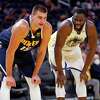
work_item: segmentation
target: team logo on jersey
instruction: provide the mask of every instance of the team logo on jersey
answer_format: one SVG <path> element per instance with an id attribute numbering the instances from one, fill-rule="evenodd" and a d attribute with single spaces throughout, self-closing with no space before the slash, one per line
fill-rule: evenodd
<path id="1" fill-rule="evenodd" d="M 77 36 L 67 41 L 66 45 L 68 45 L 70 47 L 76 46 L 82 42 L 84 41 L 84 39 L 80 37 Z"/>
<path id="2" fill-rule="evenodd" d="M 27 51 L 31 49 L 40 43 L 41 37 L 41 33 L 40 32 L 36 32 L 33 34 L 34 33 L 30 33 L 26 36 L 28 37 L 26 37 L 21 41 L 20 50 L 25 51 Z"/>
<path id="3" fill-rule="evenodd" d="M 28 40 L 25 40 L 25 38 L 22 42 L 23 45 L 20 49 L 20 50 L 27 51 L 31 49 L 32 47 L 36 46 L 39 42 L 40 41 L 35 41 L 33 40 L 32 42 Z"/>
<path id="4" fill-rule="evenodd" d="M 28 40 L 25 40 L 25 38 L 22 42 L 23 45 L 27 47 L 34 46 L 38 44 L 39 42 L 40 41 L 35 41 L 33 40 L 32 42 Z"/>

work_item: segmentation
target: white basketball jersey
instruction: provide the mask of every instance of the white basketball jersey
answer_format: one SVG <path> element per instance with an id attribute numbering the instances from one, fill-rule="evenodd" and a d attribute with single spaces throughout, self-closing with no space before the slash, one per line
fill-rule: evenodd
<path id="1" fill-rule="evenodd" d="M 82 29 L 80 34 L 79 34 L 74 30 L 74 26 L 72 21 L 72 17 L 66 20 L 69 20 L 72 24 L 72 31 L 68 37 L 67 38 L 64 45 L 63 50 L 72 50 L 78 46 L 79 48 L 80 43 L 82 43 L 86 37 L 86 32 L 85 28 L 86 26 L 86 22 L 84 25 Z"/>
<path id="2" fill-rule="evenodd" d="M 75 30 L 74 27 L 72 20 L 72 17 L 67 19 L 68 20 L 72 23 L 72 31 L 68 37 L 66 38 L 65 43 L 62 49 L 62 59 L 63 59 L 70 63 L 71 64 L 73 65 L 70 65 L 75 67 L 76 65 L 78 67 L 80 62 L 81 65 L 83 63 L 81 51 L 80 46 L 79 48 L 80 43 L 81 43 L 85 40 L 86 36 L 86 31 L 85 26 L 86 28 L 86 23 L 84 24 L 82 29 L 79 35 Z M 56 40 L 57 32 L 56 32 L 53 34 L 52 35 L 48 45 L 48 48 L 52 48 L 53 47 L 54 49 Z M 81 69 L 81 68 L 77 68 L 80 69 Z M 78 61 L 79 63 L 77 63 Z M 81 67 L 83 67 L 82 65 Z"/>

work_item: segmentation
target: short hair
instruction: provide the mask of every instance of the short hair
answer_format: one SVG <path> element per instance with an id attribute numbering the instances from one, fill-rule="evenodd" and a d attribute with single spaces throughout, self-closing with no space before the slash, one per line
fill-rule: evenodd
<path id="1" fill-rule="evenodd" d="M 78 14 L 84 14 L 87 18 L 87 10 L 82 8 L 76 8 L 73 12 L 73 14 L 77 13 Z"/>
<path id="2" fill-rule="evenodd" d="M 48 10 L 45 6 L 41 4 L 38 4 L 34 6 L 32 10 L 32 14 L 34 14 L 38 11 L 45 13 L 49 12 L 48 11 Z"/>

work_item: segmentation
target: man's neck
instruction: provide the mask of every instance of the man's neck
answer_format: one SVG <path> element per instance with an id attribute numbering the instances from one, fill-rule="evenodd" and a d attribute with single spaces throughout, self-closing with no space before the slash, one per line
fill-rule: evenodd
<path id="1" fill-rule="evenodd" d="M 30 29 L 31 27 L 32 32 L 35 32 L 38 28 L 35 23 L 32 22 L 31 15 L 29 19 L 30 25 Z"/>
<path id="2" fill-rule="evenodd" d="M 36 24 L 30 24 L 30 26 L 32 30 L 32 32 L 34 32 L 38 29 L 40 29 L 34 25 Z"/>

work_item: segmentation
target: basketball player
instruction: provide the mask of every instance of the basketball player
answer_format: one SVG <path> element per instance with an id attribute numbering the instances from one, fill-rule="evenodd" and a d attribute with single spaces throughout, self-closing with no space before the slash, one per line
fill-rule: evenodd
<path id="1" fill-rule="evenodd" d="M 67 19 L 63 21 L 60 27 L 57 32 L 54 33 L 51 37 L 48 47 L 49 54 L 49 58 L 51 65 L 54 65 L 55 67 L 53 71 L 54 71 L 56 79 L 56 94 L 57 100 L 64 100 L 65 94 L 64 84 L 65 82 L 65 69 L 70 69 L 74 77 L 76 84 L 76 92 L 79 100 L 86 100 L 87 93 L 86 90 L 85 82 L 87 78 L 86 72 L 88 68 L 88 66 L 90 66 L 92 62 L 93 57 L 95 53 L 96 47 L 97 37 L 97 33 L 96 28 L 93 22 L 89 21 L 86 16 L 86 14 L 84 10 L 80 8 L 78 8 L 74 13 L 72 17 Z M 81 43 L 86 39 L 84 38 L 88 38 L 88 44 L 89 48 L 85 63 L 83 61 L 81 52 L 80 43 Z M 67 76 L 66 77 L 67 79 Z"/>
<path id="2" fill-rule="evenodd" d="M 13 78 L 12 73 L 13 68 L 14 64 L 17 64 L 19 68 L 19 69 L 25 76 L 27 82 L 29 86 L 31 100 L 41 100 L 41 97 L 39 85 L 41 81 L 38 74 L 42 63 L 44 59 L 49 40 L 52 32 L 52 27 L 50 23 L 48 22 L 47 21 L 47 14 L 48 12 L 46 7 L 42 5 L 35 5 L 32 10 L 32 11 L 31 15 L 26 18 L 24 18 L 15 23 L 14 25 L 0 33 L 0 63 L 6 71 L 7 73 L 7 77 L 3 79 L 2 83 L 1 88 L 0 96 L 1 100 L 10 100 L 10 95 L 9 97 L 11 87 L 15 87 L 16 85 L 15 79 Z M 35 63 L 33 59 L 34 58 L 31 54 L 31 50 L 33 49 L 37 49 L 37 47 L 39 47 Z"/>

